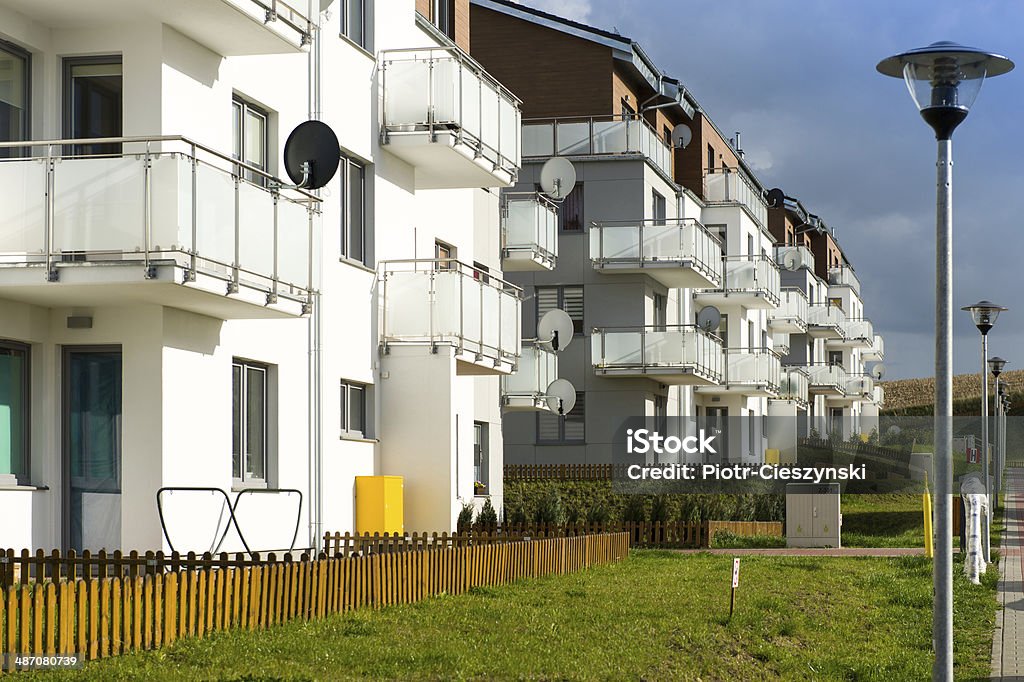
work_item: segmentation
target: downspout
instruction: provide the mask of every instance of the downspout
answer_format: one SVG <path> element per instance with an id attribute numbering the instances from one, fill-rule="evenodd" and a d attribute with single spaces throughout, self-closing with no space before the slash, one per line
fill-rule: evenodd
<path id="1" fill-rule="evenodd" d="M 309 347 L 308 364 L 310 391 L 310 408 L 308 418 L 308 425 L 310 436 L 308 472 L 310 496 L 309 506 L 310 532 L 309 545 L 319 552 L 322 548 L 323 526 L 323 497 L 322 492 L 323 470 L 322 395 L 322 345 L 321 282 L 315 282 L 316 290 L 309 326 Z M 321 19 L 318 0 L 307 0 L 307 16 L 311 18 L 310 48 L 307 54 L 309 107 L 308 119 L 319 120 L 321 116 L 321 91 L 320 87 L 322 60 L 320 25 Z M 322 231 L 318 231 L 319 243 L 315 244 L 314 257 L 322 259 Z"/>

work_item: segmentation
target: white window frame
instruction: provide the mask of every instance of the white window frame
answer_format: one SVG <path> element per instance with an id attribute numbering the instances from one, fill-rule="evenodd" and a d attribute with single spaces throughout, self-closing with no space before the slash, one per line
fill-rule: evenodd
<path id="1" fill-rule="evenodd" d="M 270 478 L 270 467 L 271 461 L 269 435 L 271 367 L 267 364 L 236 358 L 232 362 L 232 401 L 236 396 L 234 374 L 235 369 L 239 369 L 240 377 L 239 394 L 241 423 L 237 423 L 232 413 L 232 478 L 235 487 L 266 487 Z M 250 416 L 248 406 L 249 371 L 257 371 L 263 374 L 263 394 L 262 463 L 263 477 L 248 475 L 250 461 L 248 437 Z M 240 452 L 235 452 L 234 438 L 237 433 Z M 236 471 L 234 463 L 237 456 L 241 471 Z"/>
<path id="2" fill-rule="evenodd" d="M 367 437 L 367 418 L 368 414 L 367 405 L 368 388 L 366 384 L 344 380 L 340 384 L 340 398 L 341 402 L 340 417 L 340 428 L 343 437 L 363 439 Z M 355 429 L 350 422 L 350 407 L 353 395 L 358 392 L 361 406 L 362 423 Z"/>

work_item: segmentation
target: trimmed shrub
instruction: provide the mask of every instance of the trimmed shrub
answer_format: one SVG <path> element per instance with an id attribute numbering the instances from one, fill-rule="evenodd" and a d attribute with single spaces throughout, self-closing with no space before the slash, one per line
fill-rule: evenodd
<path id="1" fill-rule="evenodd" d="M 482 506 L 480 511 L 477 516 L 475 524 L 475 528 L 479 531 L 486 531 L 495 529 L 498 523 L 498 519 L 497 514 L 489 498 L 487 498 Z"/>
<path id="2" fill-rule="evenodd" d="M 462 508 L 457 519 L 457 532 L 461 534 L 469 532 L 472 528 L 473 522 L 474 508 L 472 504 L 463 504 Z"/>

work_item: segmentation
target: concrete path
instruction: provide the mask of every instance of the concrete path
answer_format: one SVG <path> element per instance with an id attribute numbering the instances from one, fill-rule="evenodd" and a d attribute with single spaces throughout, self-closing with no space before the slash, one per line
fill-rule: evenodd
<path id="1" fill-rule="evenodd" d="M 1000 577 L 997 597 L 1001 607 L 997 615 L 992 654 L 992 678 L 997 679 L 1024 679 L 1024 569 L 1024 554 L 1021 549 L 1024 542 L 1024 469 L 1008 469 L 1005 484 L 1005 528 L 1000 548 Z"/>
<path id="2" fill-rule="evenodd" d="M 924 556 L 924 548 L 778 548 L 756 549 L 734 549 L 714 548 L 712 549 L 689 549 L 673 550 L 679 553 L 686 554 L 706 553 L 739 556 L 751 555 L 758 556 L 798 556 L 839 557 L 881 557 Z"/>

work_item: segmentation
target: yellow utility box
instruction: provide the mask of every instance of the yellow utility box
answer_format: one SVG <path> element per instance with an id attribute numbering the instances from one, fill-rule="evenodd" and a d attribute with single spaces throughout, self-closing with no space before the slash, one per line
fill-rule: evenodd
<path id="1" fill-rule="evenodd" d="M 780 464 L 780 453 L 779 449 L 770 448 L 765 450 L 765 458 L 764 460 L 766 464 L 776 465 Z"/>
<path id="2" fill-rule="evenodd" d="M 357 533 L 404 533 L 403 476 L 356 476 L 356 504 L 355 527 Z"/>

